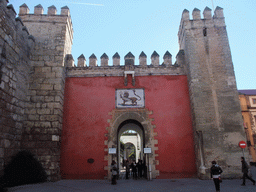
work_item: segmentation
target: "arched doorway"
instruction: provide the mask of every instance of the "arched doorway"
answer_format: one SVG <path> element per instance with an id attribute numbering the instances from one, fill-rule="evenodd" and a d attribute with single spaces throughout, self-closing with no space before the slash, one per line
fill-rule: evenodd
<path id="1" fill-rule="evenodd" d="M 127 157 L 124 155 L 122 156 L 121 150 L 122 150 L 121 146 L 121 142 L 123 139 L 123 144 L 130 143 L 134 145 L 135 149 L 135 157 L 128 160 L 130 160 L 138 162 L 138 159 L 143 159 L 143 148 L 145 147 L 144 136 L 144 131 L 143 127 L 138 121 L 131 119 L 130 119 L 121 123 L 119 127 L 118 128 L 118 134 L 117 138 L 118 138 L 117 144 L 118 142 L 117 153 L 117 159 L 119 168 L 123 167 L 122 166 L 122 163 L 124 159 L 128 159 L 129 157 Z M 124 148 L 125 151 L 128 148 Z"/>
<path id="2" fill-rule="evenodd" d="M 141 138 L 142 157 L 143 155 L 143 148 L 146 147 L 151 148 L 152 150 L 151 154 L 148 155 L 147 162 L 151 166 L 152 174 L 152 179 L 159 175 L 159 171 L 155 169 L 159 162 L 156 158 L 158 147 L 154 145 L 159 142 L 153 137 L 158 134 L 154 130 L 155 126 L 151 124 L 152 120 L 148 115 L 153 113 L 144 108 L 145 109 L 116 109 L 109 113 L 113 118 L 108 120 L 109 124 L 107 138 L 105 141 L 107 148 L 116 148 L 116 155 L 108 154 L 104 157 L 108 161 L 108 165 L 103 169 L 108 170 L 108 177 L 110 180 L 111 176 L 110 168 L 112 160 L 116 160 L 119 167 L 120 165 L 120 151 L 119 153 L 120 147 L 120 138 L 122 134 L 129 129 L 134 131 L 138 133 Z"/>

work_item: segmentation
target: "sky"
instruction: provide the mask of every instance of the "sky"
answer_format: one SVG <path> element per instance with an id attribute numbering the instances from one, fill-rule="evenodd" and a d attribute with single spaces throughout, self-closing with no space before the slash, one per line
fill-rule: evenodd
<path id="1" fill-rule="evenodd" d="M 194 8 L 201 9 L 201 14 L 207 5 L 212 11 L 212 15 L 216 6 L 223 8 L 224 14 L 234 67 L 238 89 L 256 89 L 256 72 L 255 68 L 256 64 L 255 52 L 256 44 L 256 37 L 255 33 L 256 29 L 256 14 L 255 10 L 256 4 L 256 0 L 158 0 L 9 0 L 9 4 L 13 5 L 17 13 L 19 12 L 19 6 L 26 3 L 30 10 L 30 14 L 34 12 L 34 7 L 39 4 L 43 6 L 45 15 L 49 6 L 54 5 L 57 9 L 57 14 L 60 14 L 61 7 L 68 6 L 70 10 L 74 33 L 72 53 L 76 65 L 78 56 L 84 54 L 88 64 L 89 58 L 94 52 L 100 64 L 100 57 L 105 52 L 109 57 L 109 64 L 112 65 L 112 57 L 117 51 L 121 58 L 121 66 L 124 62 L 124 56 L 130 51 L 135 57 L 135 65 L 139 63 L 139 56 L 142 51 L 147 55 L 147 61 L 149 65 L 151 55 L 155 50 L 160 56 L 160 63 L 163 63 L 163 56 L 167 50 L 172 54 L 174 64 L 176 55 L 179 49 L 178 38 L 178 32 L 181 16 L 184 9 L 187 9 L 190 13 L 190 18 L 192 18 L 192 12 Z"/>

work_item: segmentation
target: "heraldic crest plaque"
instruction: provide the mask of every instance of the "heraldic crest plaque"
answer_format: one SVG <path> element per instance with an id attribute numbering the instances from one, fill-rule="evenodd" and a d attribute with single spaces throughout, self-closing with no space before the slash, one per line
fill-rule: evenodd
<path id="1" fill-rule="evenodd" d="M 116 89 L 116 108 L 144 108 L 145 106 L 145 100 L 144 89 Z"/>

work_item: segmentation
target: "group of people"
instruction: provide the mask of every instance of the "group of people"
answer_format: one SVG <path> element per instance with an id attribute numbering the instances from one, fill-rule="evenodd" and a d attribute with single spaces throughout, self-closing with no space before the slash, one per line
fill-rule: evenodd
<path id="1" fill-rule="evenodd" d="M 212 166 L 210 170 L 211 178 L 213 179 L 215 186 L 216 192 L 219 192 L 220 190 L 220 183 L 222 182 L 221 175 L 221 174 L 223 171 L 219 165 L 217 165 L 216 161 L 212 161 Z M 255 185 L 255 180 L 251 178 L 248 174 L 249 170 L 249 166 L 245 160 L 245 158 L 243 157 L 241 157 L 242 168 L 243 178 L 243 183 L 240 185 L 245 186 L 245 180 L 246 178 L 252 181 L 253 185 Z"/>
<path id="2" fill-rule="evenodd" d="M 146 176 L 146 166 L 144 162 L 140 159 L 139 159 L 137 163 L 134 161 L 132 161 L 131 164 L 129 160 L 125 160 L 124 162 L 124 166 L 126 169 L 126 179 L 129 179 L 130 172 L 132 172 L 132 175 L 133 179 L 141 178 Z"/>
<path id="3" fill-rule="evenodd" d="M 132 175 L 133 179 L 141 178 L 145 176 L 146 172 L 147 172 L 146 169 L 145 163 L 141 160 L 139 159 L 137 163 L 134 161 L 133 160 L 130 164 L 129 160 L 126 160 L 124 163 L 125 168 L 126 166 L 126 179 L 129 179 L 130 171 L 132 171 Z M 213 180 L 215 185 L 216 191 L 217 192 L 221 191 L 220 190 L 220 183 L 222 182 L 221 175 L 221 174 L 223 171 L 220 166 L 215 162 L 217 161 L 212 161 L 212 165 L 210 171 L 211 177 Z M 256 183 L 254 179 L 248 175 L 249 170 L 249 166 L 245 160 L 245 158 L 243 157 L 241 157 L 242 168 L 243 178 L 243 183 L 240 185 L 245 186 L 245 180 L 246 178 L 253 182 L 253 186 Z M 111 164 L 112 179 L 112 183 L 110 184 L 116 184 L 118 169 L 115 161 L 113 160 Z"/>
<path id="4" fill-rule="evenodd" d="M 144 162 L 140 159 L 139 159 L 137 163 L 134 161 L 125 160 L 123 164 L 123 165 L 126 169 L 126 179 L 130 179 L 129 178 L 131 172 L 132 174 L 133 179 L 136 179 L 146 177 L 146 166 Z M 117 165 L 115 161 L 113 160 L 112 159 L 111 167 L 110 172 L 111 170 L 112 180 L 111 184 L 115 185 L 117 183 L 118 171 Z"/>

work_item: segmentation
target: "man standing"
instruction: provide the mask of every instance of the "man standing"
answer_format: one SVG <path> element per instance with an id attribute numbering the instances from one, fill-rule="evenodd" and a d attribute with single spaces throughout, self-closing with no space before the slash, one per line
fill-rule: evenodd
<path id="1" fill-rule="evenodd" d="M 245 186 L 245 178 L 247 178 L 253 182 L 253 185 L 255 185 L 255 180 L 253 180 L 250 176 L 249 178 L 248 173 L 249 167 L 244 158 L 245 157 L 241 157 L 242 168 L 243 176 L 243 181 L 242 186 Z"/>
<path id="2" fill-rule="evenodd" d="M 220 174 L 223 172 L 219 165 L 217 165 L 216 161 L 212 161 L 212 166 L 210 170 L 211 178 L 213 178 L 214 184 L 215 184 L 216 192 L 219 192 L 220 190 L 220 183 L 221 179 Z"/>

